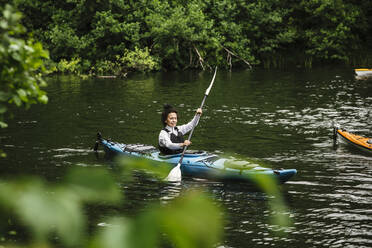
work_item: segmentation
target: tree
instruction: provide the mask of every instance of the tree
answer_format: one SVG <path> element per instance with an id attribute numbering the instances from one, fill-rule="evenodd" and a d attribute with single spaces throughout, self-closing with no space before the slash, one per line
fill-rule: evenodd
<path id="1" fill-rule="evenodd" d="M 2 17 L 0 23 L 0 83 L 0 126 L 3 128 L 8 125 L 4 122 L 4 115 L 9 104 L 16 104 L 18 107 L 23 106 L 27 108 L 32 104 L 39 102 L 46 103 L 48 99 L 45 92 L 39 89 L 47 84 L 39 74 L 43 69 L 43 59 L 48 59 L 48 52 L 44 50 L 40 42 L 34 42 L 32 38 L 22 39 L 26 32 L 25 28 L 20 24 L 21 14 L 13 9 L 10 5 L 6 5 L 2 13 Z"/>
<path id="2" fill-rule="evenodd" d="M 310 67 L 314 64 L 337 63 L 349 64 L 358 63 L 362 60 L 366 66 L 370 60 L 372 33 L 372 6 L 371 1 L 357 2 L 353 0 L 311 0 L 307 1 L 279 0 L 256 1 L 206 0 L 199 1 L 161 0 L 116 1 L 112 0 L 71 0 L 67 1 L 37 0 L 13 0 L 14 4 L 25 14 L 24 24 L 50 52 L 51 59 L 56 63 L 62 61 L 79 61 L 79 73 L 92 71 L 109 74 L 113 70 L 111 65 L 116 63 L 117 56 L 123 56 L 125 52 L 147 51 L 153 60 L 159 61 L 162 69 L 206 68 L 215 65 L 222 67 L 242 66 L 247 67 L 251 63 L 257 66 L 272 67 L 283 67 L 289 65 L 304 65 Z"/>
<path id="3" fill-rule="evenodd" d="M 4 119 L 10 104 L 14 104 L 19 107 L 23 106 L 27 108 L 32 104 L 39 102 L 46 103 L 48 99 L 45 92 L 39 89 L 46 85 L 44 81 L 39 74 L 43 69 L 43 59 L 48 59 L 48 52 L 43 49 L 41 43 L 32 41 L 34 40 L 27 36 L 25 28 L 20 24 L 21 14 L 15 11 L 12 6 L 6 5 L 2 13 L 0 21 L 0 128 L 8 127 Z M 2 156 L 5 154 L 1 152 Z"/>

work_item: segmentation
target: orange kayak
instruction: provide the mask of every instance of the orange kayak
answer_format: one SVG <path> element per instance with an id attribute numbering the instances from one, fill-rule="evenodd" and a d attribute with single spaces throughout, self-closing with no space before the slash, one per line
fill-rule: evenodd
<path id="1" fill-rule="evenodd" d="M 362 68 L 358 69 L 354 69 L 356 75 L 359 76 L 363 77 L 372 76 L 372 69 L 369 69 Z"/>
<path id="2" fill-rule="evenodd" d="M 372 138 L 369 138 L 358 135 L 348 132 L 344 130 L 335 128 L 335 133 L 342 138 L 345 142 L 354 146 L 364 151 L 371 152 L 372 152 Z"/>

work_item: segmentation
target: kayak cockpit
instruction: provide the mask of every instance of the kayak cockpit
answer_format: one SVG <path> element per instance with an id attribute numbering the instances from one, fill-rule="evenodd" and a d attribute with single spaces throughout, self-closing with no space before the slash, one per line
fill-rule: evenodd
<path id="1" fill-rule="evenodd" d="M 144 154 L 150 154 L 159 150 L 155 147 L 150 145 L 138 144 L 128 144 L 123 148 L 123 152 L 127 152 L 131 153 L 134 152 Z"/>
<path id="2" fill-rule="evenodd" d="M 191 157 L 189 158 L 195 157 L 206 156 L 207 154 L 207 152 L 200 150 L 186 150 L 184 154 L 184 157 Z M 165 155 L 166 154 L 159 153 L 158 157 L 162 159 L 169 159 L 174 158 L 181 157 L 181 153 Z"/>

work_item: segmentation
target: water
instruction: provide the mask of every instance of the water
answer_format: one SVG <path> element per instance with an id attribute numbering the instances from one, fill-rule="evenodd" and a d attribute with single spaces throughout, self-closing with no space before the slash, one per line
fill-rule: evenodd
<path id="1" fill-rule="evenodd" d="M 127 194 L 121 213 L 134 214 L 149 202 L 166 201 L 175 197 L 182 191 L 197 187 L 209 193 L 226 209 L 228 217 L 222 247 L 372 247 L 372 156 L 343 145 L 333 146 L 332 133 L 332 121 L 348 129 L 372 137 L 371 120 L 372 80 L 355 80 L 351 70 L 343 68 L 324 68 L 310 71 L 262 71 L 218 72 L 214 86 L 206 102 L 202 118 L 193 135 L 193 148 L 237 156 L 257 158 L 274 168 L 295 168 L 299 172 L 293 179 L 281 187 L 293 226 L 285 230 L 286 236 L 275 236 L 272 231 L 276 228 L 269 223 L 271 213 L 264 194 L 243 184 L 233 184 L 187 180 L 176 188 L 167 188 L 150 180 L 139 180 L 130 185 L 121 185 Z M 212 76 L 211 72 L 173 72 L 147 75 L 137 75 L 127 79 L 93 79 L 83 80 L 72 77 L 55 77 L 47 79 L 49 83 L 47 90 L 50 100 L 49 104 L 33 106 L 29 111 L 14 109 L 15 118 L 8 122 L 10 127 L 0 132 L 1 147 L 9 156 L 1 162 L 0 170 L 3 178 L 16 174 L 36 174 L 52 181 L 59 181 L 67 169 L 76 166 L 108 166 L 102 158 L 96 158 L 91 150 L 94 144 L 96 131 L 101 131 L 104 137 L 127 143 L 140 143 L 156 145 L 158 133 L 161 128 L 160 115 L 163 103 L 170 103 L 180 111 L 180 123 L 184 123 L 191 119 L 203 96 Z M 109 214 L 104 209 L 92 208 L 89 214 L 96 217 L 91 219 L 92 225 L 105 226 L 98 221 Z"/>

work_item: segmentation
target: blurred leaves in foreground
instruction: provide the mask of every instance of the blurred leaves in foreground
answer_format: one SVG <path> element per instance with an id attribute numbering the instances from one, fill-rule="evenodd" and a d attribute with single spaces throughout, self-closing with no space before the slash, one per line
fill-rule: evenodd
<path id="1" fill-rule="evenodd" d="M 0 181 L 0 203 L 4 208 L 5 212 L 0 215 L 10 220 L 17 219 L 17 221 L 31 231 L 32 237 L 31 244 L 46 245 L 51 234 L 55 234 L 61 238 L 61 242 L 67 246 L 74 246 L 82 243 L 82 239 L 86 225 L 86 220 L 83 211 L 84 203 L 104 202 L 111 203 L 117 203 L 121 199 L 121 195 L 120 191 L 106 170 L 90 168 L 85 170 L 79 169 L 72 170 L 68 175 L 66 182 L 60 185 L 51 185 L 38 178 L 31 178 L 19 179 L 12 181 Z M 4 228 L 3 224 L 0 227 Z"/>
<path id="2" fill-rule="evenodd" d="M 116 248 L 123 247 L 164 247 L 164 242 L 172 244 L 172 247 L 179 247 L 183 248 L 192 247 L 214 247 L 220 240 L 222 232 L 222 221 L 219 210 L 205 194 L 197 191 L 191 191 L 173 201 L 166 205 L 150 205 L 148 210 L 139 215 L 136 219 L 120 218 L 114 218 L 108 221 L 111 225 L 100 232 L 94 241 L 92 246 L 93 248 L 104 247 Z"/>
<path id="3" fill-rule="evenodd" d="M 213 247 L 220 239 L 223 227 L 219 209 L 206 195 L 196 191 L 187 192 L 175 200 L 163 205 L 155 204 L 150 205 L 146 210 L 134 218 L 123 216 L 114 216 L 105 221 L 107 225 L 103 230 L 97 231 L 91 235 L 87 235 L 88 220 L 84 212 L 84 204 L 117 205 L 123 200 L 123 193 L 108 170 L 98 168 L 78 168 L 70 171 L 67 175 L 64 182 L 57 185 L 48 183 L 39 178 L 30 178 L 8 181 L 0 180 L 0 229 L 2 233 L 16 233 L 19 228 L 27 230 L 30 234 L 30 239 L 17 241 L 15 246 L 38 247 L 52 247 L 56 246 L 71 247 L 163 247 L 164 243 L 177 247 Z M 127 179 L 127 170 L 131 170 L 130 166 L 123 166 L 123 174 Z M 139 164 L 142 169 L 146 163 L 137 161 L 131 164 Z M 1 240 L 10 241 L 2 235 Z M 53 241 L 57 236 L 58 241 Z"/>
<path id="4" fill-rule="evenodd" d="M 67 175 L 62 183 L 54 184 L 46 182 L 39 178 L 34 178 L 0 181 L 0 228 L 2 245 L 16 247 L 85 247 L 93 248 L 106 247 L 179 247 L 183 248 L 192 247 L 214 247 L 220 243 L 223 235 L 224 214 L 219 206 L 205 193 L 195 190 L 181 191 L 179 196 L 172 200 L 158 204 L 152 203 L 134 217 L 122 216 L 111 216 L 104 220 L 105 225 L 96 229 L 88 231 L 88 223 L 87 216 L 84 212 L 84 205 L 91 204 L 118 206 L 124 201 L 124 192 L 119 187 L 116 179 L 128 184 L 135 179 L 131 174 L 135 171 L 140 170 L 151 171 L 150 176 L 155 176 L 162 182 L 169 171 L 168 166 L 156 166 L 144 160 L 122 160 L 113 170 L 89 167 L 72 169 Z M 273 224 L 281 226 L 289 224 L 286 207 L 282 199 L 276 182 L 270 177 L 257 177 L 256 182 L 268 195 L 268 201 L 274 216 Z M 20 234 L 17 238 L 22 240 L 11 241 L 15 238 L 9 238 L 9 234 L 17 234 L 18 230 L 26 230 L 27 236 Z"/>

